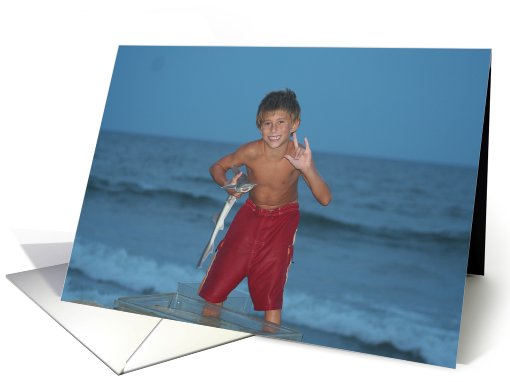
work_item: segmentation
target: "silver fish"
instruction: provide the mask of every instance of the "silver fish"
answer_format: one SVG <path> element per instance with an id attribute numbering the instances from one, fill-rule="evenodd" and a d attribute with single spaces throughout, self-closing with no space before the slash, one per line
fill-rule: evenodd
<path id="1" fill-rule="evenodd" d="M 252 188 L 256 186 L 256 184 L 252 183 L 250 183 L 246 175 L 242 174 L 238 179 L 236 183 L 231 183 L 222 187 L 224 189 L 229 189 L 237 191 L 235 192 L 244 193 L 249 192 Z M 235 165 L 232 169 L 234 176 L 239 174 L 242 171 L 236 166 Z"/>
<path id="2" fill-rule="evenodd" d="M 207 258 L 213 251 L 214 245 L 214 241 L 219 231 L 224 229 L 224 222 L 226 217 L 230 211 L 237 199 L 234 195 L 228 195 L 226 202 L 217 219 L 216 224 L 213 231 L 209 241 L 206 246 L 197 264 L 196 268 L 201 268 L 203 264 Z M 228 189 L 233 189 L 237 192 L 244 193 L 248 192 L 257 184 L 250 183 L 244 174 L 239 177 L 236 183 L 231 184 L 221 187 Z M 232 168 L 234 174 L 238 174 L 241 171 L 236 167 Z"/>

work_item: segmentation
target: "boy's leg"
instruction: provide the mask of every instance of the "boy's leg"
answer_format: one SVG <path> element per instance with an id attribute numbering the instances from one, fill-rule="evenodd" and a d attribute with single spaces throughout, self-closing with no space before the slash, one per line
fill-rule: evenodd
<path id="1" fill-rule="evenodd" d="M 280 325 L 281 321 L 281 309 L 277 310 L 269 310 L 265 311 L 265 320 L 272 323 L 279 325 Z"/>
<path id="2" fill-rule="evenodd" d="M 283 293 L 287 278 L 288 271 L 293 257 L 293 243 L 299 220 L 299 212 L 297 203 L 285 207 L 289 210 L 271 210 L 279 212 L 268 218 L 263 216 L 260 230 L 262 236 L 256 240 L 263 243 L 255 253 L 248 272 L 248 286 L 255 310 L 261 310 L 265 312 L 265 320 L 269 323 L 280 325 L 281 321 L 281 311 L 283 304 Z"/>
<path id="3" fill-rule="evenodd" d="M 265 321 L 274 324 L 280 325 L 281 321 L 281 310 L 268 310 L 266 311 L 265 312 Z M 276 330 L 273 326 L 265 325 L 263 327 L 263 331 L 272 333 L 276 331 Z"/>
<path id="4" fill-rule="evenodd" d="M 247 264 L 251 258 L 250 253 L 253 241 L 248 234 L 257 230 L 253 226 L 252 211 L 245 204 L 240 209 L 234 218 L 223 240 L 219 243 L 214 257 L 200 286 L 198 293 L 202 298 L 212 304 L 215 304 L 220 301 L 225 301 L 230 293 L 246 276 L 246 272 Z"/>
<path id="5" fill-rule="evenodd" d="M 218 318 L 220 315 L 221 309 L 223 305 L 223 303 L 206 303 L 203 308 L 202 311 L 202 316 L 207 317 L 211 317 Z"/>
<path id="6" fill-rule="evenodd" d="M 198 323 L 205 325 L 214 326 L 219 326 L 219 321 L 221 313 L 221 309 L 224 303 L 207 303 L 203 306 L 201 317 Z"/>

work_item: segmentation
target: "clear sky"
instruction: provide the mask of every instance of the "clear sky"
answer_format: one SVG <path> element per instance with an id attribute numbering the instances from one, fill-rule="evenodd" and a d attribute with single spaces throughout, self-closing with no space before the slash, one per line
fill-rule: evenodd
<path id="1" fill-rule="evenodd" d="M 477 165 L 483 120 L 491 50 L 465 49 L 397 49 L 310 48 L 188 47 L 121 46 L 118 52 L 101 129 L 114 130 L 238 143 L 254 140 L 260 136 L 255 123 L 256 111 L 261 99 L 270 91 L 290 88 L 296 92 L 302 111 L 298 139 L 308 137 L 312 151 L 333 152 L 466 165 Z"/>

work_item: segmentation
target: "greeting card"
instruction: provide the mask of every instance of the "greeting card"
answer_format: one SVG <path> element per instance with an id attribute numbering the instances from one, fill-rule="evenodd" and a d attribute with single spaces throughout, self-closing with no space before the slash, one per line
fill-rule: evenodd
<path id="1" fill-rule="evenodd" d="M 477 49 L 382 49 L 120 46 L 116 60 L 61 300 L 202 325 L 455 368 L 466 273 L 483 275 L 491 50 Z"/>

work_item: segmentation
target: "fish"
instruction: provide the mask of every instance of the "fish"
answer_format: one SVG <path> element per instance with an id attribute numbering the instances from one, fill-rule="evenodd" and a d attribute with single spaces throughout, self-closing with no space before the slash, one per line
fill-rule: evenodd
<path id="1" fill-rule="evenodd" d="M 244 173 L 238 178 L 237 182 L 231 183 L 220 188 L 226 189 L 230 189 L 240 193 L 244 193 L 248 192 L 256 186 L 256 184 L 250 182 L 246 175 Z M 235 166 L 231 168 L 234 174 L 234 176 L 238 175 L 241 171 L 238 166 Z"/>
<path id="2" fill-rule="evenodd" d="M 211 253 L 213 252 L 214 245 L 214 241 L 220 230 L 224 230 L 224 221 L 235 203 L 237 199 L 234 195 L 229 195 L 216 221 L 216 223 L 210 238 L 200 258 L 197 263 L 196 268 L 201 268 L 203 264 Z M 226 185 L 221 188 L 226 189 L 231 189 L 241 193 L 247 193 L 257 185 L 250 182 L 244 173 L 237 180 L 237 182 Z M 232 170 L 236 176 L 241 170 L 237 167 L 232 167 Z"/>

